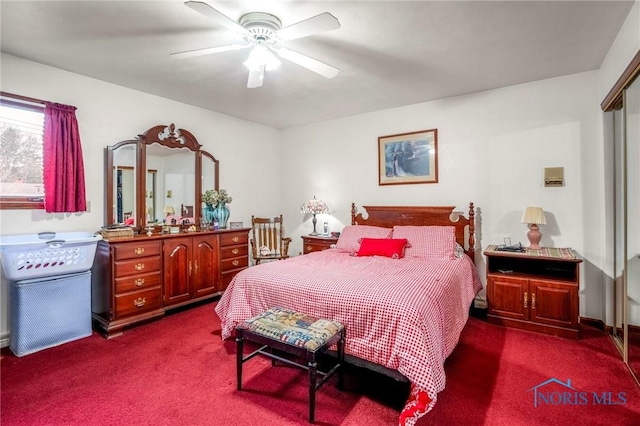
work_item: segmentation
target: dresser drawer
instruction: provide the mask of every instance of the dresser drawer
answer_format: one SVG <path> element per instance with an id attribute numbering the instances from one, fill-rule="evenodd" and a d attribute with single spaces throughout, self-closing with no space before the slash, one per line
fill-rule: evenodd
<path id="1" fill-rule="evenodd" d="M 160 271 L 161 267 L 161 257 L 159 256 L 145 257 L 145 258 L 117 261 L 114 264 L 114 277 L 119 278 L 130 275 L 151 273 Z"/>
<path id="2" fill-rule="evenodd" d="M 220 235 L 221 246 L 227 246 L 245 244 L 245 246 L 248 242 L 248 233 L 244 232 L 240 232 L 236 233 L 224 233 Z"/>
<path id="3" fill-rule="evenodd" d="M 248 265 L 248 257 L 247 256 L 243 257 L 228 259 L 222 259 L 221 264 L 221 271 L 224 272 L 236 269 L 242 268 L 246 268 Z"/>
<path id="4" fill-rule="evenodd" d="M 306 236 L 302 236 L 303 242 L 303 254 L 325 250 L 331 248 L 332 245 L 337 243 L 338 238 L 332 237 L 324 237 Z"/>
<path id="5" fill-rule="evenodd" d="M 118 244 L 114 246 L 114 260 L 134 259 L 144 257 L 158 255 L 161 253 L 161 241 L 141 241 L 138 242 Z"/>
<path id="6" fill-rule="evenodd" d="M 304 246 L 304 253 L 307 254 L 313 252 L 322 251 L 327 249 L 330 248 L 330 245 L 323 244 L 319 243 L 305 243 Z"/>
<path id="7" fill-rule="evenodd" d="M 221 250 L 221 259 L 228 259 L 236 257 L 242 257 L 248 255 L 248 248 L 246 244 L 241 246 L 232 247 L 223 247 Z"/>
<path id="8" fill-rule="evenodd" d="M 146 290 L 120 295 L 116 295 L 116 318 L 120 318 L 128 316 L 135 315 L 151 311 L 160 308 L 162 304 L 162 293 L 160 287 L 157 287 Z"/>
<path id="9" fill-rule="evenodd" d="M 161 284 L 161 272 L 155 272 L 150 274 L 143 274 L 124 278 L 120 278 L 115 280 L 116 284 L 116 294 L 132 291 L 139 290 L 151 287 L 158 286 Z"/>

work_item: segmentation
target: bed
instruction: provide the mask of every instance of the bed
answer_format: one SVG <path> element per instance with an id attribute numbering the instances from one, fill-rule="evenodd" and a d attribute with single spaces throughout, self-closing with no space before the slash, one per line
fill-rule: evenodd
<path id="1" fill-rule="evenodd" d="M 435 405 L 437 395 L 445 386 L 444 361 L 453 350 L 466 323 L 471 303 L 482 286 L 474 265 L 475 251 L 474 205 L 470 203 L 467 217 L 449 206 L 400 207 L 380 206 L 363 206 L 367 214 L 359 213 L 353 203 L 351 209 L 351 225 L 344 228 L 334 248 L 252 267 L 237 274 L 214 309 L 221 319 L 223 340 L 232 336 L 237 324 L 274 306 L 289 308 L 320 317 L 335 319 L 343 323 L 347 331 L 345 350 L 348 361 L 412 383 L 410 396 L 399 418 L 399 424 L 411 426 Z"/>

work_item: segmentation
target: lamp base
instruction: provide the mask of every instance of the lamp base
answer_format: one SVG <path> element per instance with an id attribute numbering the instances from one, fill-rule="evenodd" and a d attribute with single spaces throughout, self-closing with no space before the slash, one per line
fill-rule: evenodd
<path id="1" fill-rule="evenodd" d="M 319 234 L 316 230 L 317 219 L 316 218 L 316 214 L 313 214 L 313 220 L 312 218 L 313 228 L 313 232 L 308 235 L 310 236 L 318 236 Z"/>
<path id="2" fill-rule="evenodd" d="M 542 235 L 537 224 L 531 224 L 530 229 L 527 234 L 530 244 L 528 249 L 537 250 L 541 249 L 540 243 Z"/>

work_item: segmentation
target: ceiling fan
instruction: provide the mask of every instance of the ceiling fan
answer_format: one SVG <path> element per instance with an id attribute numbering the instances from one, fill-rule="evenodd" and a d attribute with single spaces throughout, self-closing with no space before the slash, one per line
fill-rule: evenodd
<path id="1" fill-rule="evenodd" d="M 334 16 L 327 12 L 306 19 L 283 28 L 279 18 L 271 14 L 263 12 L 251 12 L 243 15 L 238 23 L 206 3 L 197 1 L 186 1 L 185 5 L 225 26 L 235 32 L 244 42 L 221 46 L 171 53 L 173 58 L 184 58 L 212 54 L 241 49 L 252 48 L 250 55 L 244 64 L 249 70 L 247 88 L 256 88 L 262 86 L 265 72 L 277 68 L 280 64 L 279 57 L 301 66 L 327 78 L 333 78 L 339 73 L 339 69 L 323 62 L 281 46 L 284 42 L 309 36 L 334 29 L 340 28 L 340 23 Z"/>

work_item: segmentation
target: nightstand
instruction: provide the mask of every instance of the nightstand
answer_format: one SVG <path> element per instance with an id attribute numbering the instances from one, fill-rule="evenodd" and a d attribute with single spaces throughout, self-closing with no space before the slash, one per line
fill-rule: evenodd
<path id="1" fill-rule="evenodd" d="M 486 257 L 488 319 L 491 323 L 570 338 L 579 338 L 579 306 L 578 302 L 579 284 L 579 265 L 582 261 L 571 248 L 543 248 L 539 250 L 527 250 L 523 253 L 505 252 L 496 250 L 498 246 L 492 245 L 484 253 Z"/>
<path id="2" fill-rule="evenodd" d="M 330 246 L 338 242 L 338 237 L 322 236 L 302 236 L 303 242 L 303 254 L 307 254 L 313 252 L 325 250 L 332 247 Z"/>

